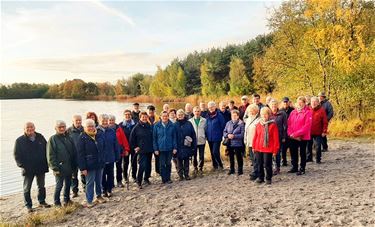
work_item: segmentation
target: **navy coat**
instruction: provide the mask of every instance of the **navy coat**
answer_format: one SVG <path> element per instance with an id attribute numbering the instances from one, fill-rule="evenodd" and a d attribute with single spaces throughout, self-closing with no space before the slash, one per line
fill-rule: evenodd
<path id="1" fill-rule="evenodd" d="M 104 150 L 104 139 L 103 135 L 99 130 L 95 137 L 95 140 L 88 135 L 84 132 L 81 134 L 79 139 L 78 146 L 78 165 L 80 170 L 95 170 L 103 168 L 105 163 Z"/>
<path id="2" fill-rule="evenodd" d="M 188 158 L 194 154 L 196 148 L 196 144 L 197 144 L 195 131 L 192 124 L 186 118 L 183 120 L 179 120 L 175 123 L 177 131 L 177 148 L 178 146 L 177 153 L 177 157 L 181 159 L 183 159 Z M 190 147 L 184 145 L 184 141 L 186 136 L 188 136 L 192 138 L 192 142 Z"/>
<path id="3" fill-rule="evenodd" d="M 153 132 L 153 147 L 154 151 L 161 151 L 159 152 L 168 151 L 172 151 L 173 149 L 177 149 L 177 134 L 175 125 L 170 121 L 168 119 L 168 122 L 165 127 L 163 125 L 161 121 L 160 121 L 154 125 Z"/>
<path id="4" fill-rule="evenodd" d="M 104 143 L 104 157 L 105 163 L 113 163 L 119 160 L 120 158 L 120 149 L 121 149 L 118 143 L 115 129 L 109 128 L 110 127 L 106 128 L 105 129 L 99 126 L 98 125 L 97 129 L 99 132 L 100 130 L 103 135 Z"/>
<path id="5" fill-rule="evenodd" d="M 206 132 L 207 136 L 207 140 L 210 142 L 220 142 L 222 139 L 223 135 L 223 131 L 225 127 L 225 120 L 223 116 L 219 112 L 219 110 L 216 110 L 216 114 L 213 116 L 207 115 L 207 128 Z"/>

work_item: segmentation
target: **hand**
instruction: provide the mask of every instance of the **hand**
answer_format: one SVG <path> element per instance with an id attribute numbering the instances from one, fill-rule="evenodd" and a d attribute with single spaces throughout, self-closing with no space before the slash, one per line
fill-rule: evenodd
<path id="1" fill-rule="evenodd" d="M 156 153 L 154 154 L 158 156 L 160 152 L 158 151 L 153 152 Z"/>
<path id="2" fill-rule="evenodd" d="M 140 150 L 140 149 L 141 148 L 137 147 L 134 149 L 137 154 Z"/>
<path id="3" fill-rule="evenodd" d="M 87 174 L 87 170 L 83 170 L 82 172 L 81 170 L 82 175 L 87 176 L 88 172 Z"/>
<path id="4" fill-rule="evenodd" d="M 326 137 L 327 134 L 326 133 L 322 133 L 322 137 Z"/>
<path id="5" fill-rule="evenodd" d="M 228 138 L 231 139 L 235 138 L 234 137 L 234 135 L 232 134 L 228 134 Z"/>
<path id="6" fill-rule="evenodd" d="M 125 157 L 129 156 L 129 151 L 125 151 L 124 154 L 124 156 L 127 156 Z"/>
<path id="7" fill-rule="evenodd" d="M 58 171 L 53 171 L 54 176 L 59 176 L 60 174 L 60 172 Z"/>
<path id="8" fill-rule="evenodd" d="M 177 150 L 175 149 L 173 149 L 173 153 L 174 155 L 177 154 Z"/>
<path id="9" fill-rule="evenodd" d="M 286 141 L 286 139 L 282 139 L 282 143 L 285 143 Z"/>

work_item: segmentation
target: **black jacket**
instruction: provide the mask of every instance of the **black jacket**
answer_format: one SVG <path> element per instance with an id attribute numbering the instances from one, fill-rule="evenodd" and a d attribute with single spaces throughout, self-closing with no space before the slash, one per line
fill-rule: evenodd
<path id="1" fill-rule="evenodd" d="M 46 151 L 46 146 L 47 142 L 41 134 L 36 132 L 36 136 L 34 141 L 32 141 L 25 135 L 20 136 L 15 142 L 14 153 L 15 160 L 18 166 L 23 169 L 22 171 L 22 175 L 33 175 L 40 174 L 48 172 L 48 165 Z"/>
<path id="2" fill-rule="evenodd" d="M 132 148 L 135 149 L 133 148 L 139 147 L 140 149 L 139 153 L 152 153 L 153 151 L 153 128 L 149 123 L 145 123 L 139 122 L 134 127 L 130 135 L 130 143 Z"/>

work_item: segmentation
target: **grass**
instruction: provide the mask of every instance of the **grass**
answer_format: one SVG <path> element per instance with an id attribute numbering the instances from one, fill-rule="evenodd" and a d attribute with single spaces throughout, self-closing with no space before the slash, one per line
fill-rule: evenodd
<path id="1" fill-rule="evenodd" d="M 11 227 L 26 226 L 31 227 L 44 225 L 59 222 L 63 222 L 65 219 L 67 214 L 70 214 L 74 212 L 82 207 L 79 203 L 74 203 L 65 207 L 57 208 L 43 209 L 43 211 L 36 211 L 28 215 L 28 216 L 23 222 L 17 223 L 12 223 L 0 221 L 0 227 Z"/>
<path id="2" fill-rule="evenodd" d="M 344 121 L 334 119 L 331 123 L 330 121 L 329 130 L 329 136 L 333 137 L 334 138 L 355 138 L 362 137 L 371 139 L 375 139 L 375 118 L 369 118 L 365 120 L 362 120 L 358 118 L 352 118 L 354 119 L 346 120 L 342 120 Z"/>

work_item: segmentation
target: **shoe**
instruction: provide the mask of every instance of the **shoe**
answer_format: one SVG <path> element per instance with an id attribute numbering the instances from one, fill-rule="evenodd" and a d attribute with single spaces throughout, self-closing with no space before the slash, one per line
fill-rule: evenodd
<path id="1" fill-rule="evenodd" d="M 259 184 L 264 183 L 264 180 L 258 178 L 255 182 Z"/>
<path id="2" fill-rule="evenodd" d="M 79 196 L 78 193 L 79 192 L 73 192 L 72 198 L 75 198 Z"/>
<path id="3" fill-rule="evenodd" d="M 52 205 L 45 203 L 47 202 L 43 202 L 39 204 L 39 207 L 44 208 L 50 208 L 51 206 Z"/>
<path id="4" fill-rule="evenodd" d="M 144 182 L 145 184 L 150 185 L 151 185 L 151 182 L 147 179 L 145 179 Z"/>
<path id="5" fill-rule="evenodd" d="M 313 162 L 313 160 L 311 159 L 307 159 L 306 162 Z"/>
<path id="6" fill-rule="evenodd" d="M 231 175 L 235 173 L 234 171 L 230 171 L 226 174 L 229 175 Z"/>
<path id="7" fill-rule="evenodd" d="M 141 184 L 138 184 L 138 189 L 142 189 L 143 188 Z"/>
<path id="8" fill-rule="evenodd" d="M 108 196 L 107 192 L 104 192 L 103 195 L 103 197 L 108 197 Z"/>
<path id="9" fill-rule="evenodd" d="M 112 197 L 112 193 L 110 192 L 107 193 L 108 197 L 108 198 Z"/>
<path id="10" fill-rule="evenodd" d="M 289 165 L 285 162 L 283 162 L 282 165 L 282 166 L 286 167 L 284 166 L 288 166 Z"/>
<path id="11" fill-rule="evenodd" d="M 185 178 L 187 181 L 192 179 L 188 176 L 185 176 Z"/>
<path id="12" fill-rule="evenodd" d="M 250 181 L 254 181 L 258 178 L 256 176 L 252 175 L 250 175 Z"/>
<path id="13" fill-rule="evenodd" d="M 322 152 L 328 152 L 328 149 L 322 149 Z"/>
<path id="14" fill-rule="evenodd" d="M 99 204 L 106 203 L 106 201 L 102 196 L 98 196 L 96 199 L 96 200 Z"/>
<path id="15" fill-rule="evenodd" d="M 316 161 L 317 164 L 321 164 L 322 162 L 319 160 Z"/>
<path id="16" fill-rule="evenodd" d="M 265 184 L 266 183 L 268 185 L 269 185 L 273 182 L 270 180 L 266 180 Z"/>
<path id="17" fill-rule="evenodd" d="M 273 171 L 273 175 L 278 175 L 280 172 L 280 168 L 278 167 Z"/>
<path id="18" fill-rule="evenodd" d="M 27 212 L 30 213 L 34 212 L 34 209 L 31 207 L 27 207 Z"/>
<path id="19" fill-rule="evenodd" d="M 125 186 L 121 183 L 123 182 L 118 182 L 117 185 L 117 187 L 122 188 Z"/>
<path id="20" fill-rule="evenodd" d="M 82 203 L 83 207 L 87 208 L 91 208 L 95 206 L 97 204 L 93 202 L 91 203 L 87 203 L 89 202 L 83 204 Z"/>
<path id="21" fill-rule="evenodd" d="M 73 204 L 74 203 L 70 200 L 69 200 L 65 202 L 64 202 L 63 206 L 66 207 Z"/>
<path id="22" fill-rule="evenodd" d="M 300 170 L 295 174 L 297 175 L 301 175 L 305 174 L 305 170 Z"/>
<path id="23" fill-rule="evenodd" d="M 62 207 L 62 204 L 61 203 L 57 203 L 53 205 L 55 206 L 54 207 L 58 208 Z"/>
<path id="24" fill-rule="evenodd" d="M 174 183 L 170 180 L 169 180 L 165 183 L 167 184 L 171 184 Z"/>
<path id="25" fill-rule="evenodd" d="M 179 175 L 179 181 L 183 181 L 184 179 L 182 175 Z"/>
<path id="26" fill-rule="evenodd" d="M 298 171 L 297 170 L 292 168 L 292 169 L 289 170 L 288 173 L 297 173 Z"/>
<path id="27" fill-rule="evenodd" d="M 243 172 L 241 171 L 240 170 L 237 174 L 237 176 L 243 175 Z"/>

